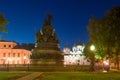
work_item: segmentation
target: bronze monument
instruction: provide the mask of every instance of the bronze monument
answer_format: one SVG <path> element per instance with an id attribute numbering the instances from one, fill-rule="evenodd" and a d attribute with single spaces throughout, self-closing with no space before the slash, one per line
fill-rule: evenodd
<path id="1" fill-rule="evenodd" d="M 41 64 L 61 64 L 63 59 L 62 51 L 61 51 L 59 46 L 60 42 L 58 38 L 54 28 L 53 28 L 51 24 L 52 17 L 49 13 L 47 17 L 45 20 L 41 30 L 39 30 L 36 34 L 36 43 L 35 48 L 32 52 L 32 54 L 31 59 L 32 63 Z"/>

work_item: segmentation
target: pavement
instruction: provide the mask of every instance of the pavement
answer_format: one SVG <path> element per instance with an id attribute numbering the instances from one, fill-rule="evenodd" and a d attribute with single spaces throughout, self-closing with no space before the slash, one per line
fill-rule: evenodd
<path id="1" fill-rule="evenodd" d="M 35 72 L 31 74 L 20 78 L 16 80 L 36 80 L 34 79 L 38 77 L 43 73 L 37 72 Z"/>

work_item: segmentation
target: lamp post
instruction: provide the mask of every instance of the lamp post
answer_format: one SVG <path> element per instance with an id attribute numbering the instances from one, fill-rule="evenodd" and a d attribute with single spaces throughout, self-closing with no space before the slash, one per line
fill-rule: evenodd
<path id="1" fill-rule="evenodd" d="M 95 61 L 95 57 L 94 50 L 95 52 L 95 47 L 96 46 L 92 45 L 90 47 L 91 52 L 92 50 L 91 57 L 91 64 L 90 68 L 93 72 L 95 69 L 94 70 Z"/>

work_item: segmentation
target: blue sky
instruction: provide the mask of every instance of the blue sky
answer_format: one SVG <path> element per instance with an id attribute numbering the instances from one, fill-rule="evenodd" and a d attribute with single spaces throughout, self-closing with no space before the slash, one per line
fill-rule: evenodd
<path id="1" fill-rule="evenodd" d="M 46 18 L 46 14 L 48 11 L 52 14 L 53 18 L 52 24 L 55 29 L 58 36 L 60 40 L 60 46 L 62 50 L 65 45 L 69 45 L 71 47 L 77 43 L 79 41 L 85 44 L 85 43 L 89 41 L 89 34 L 86 27 L 87 27 L 90 18 L 91 18 L 94 16 L 99 17 L 97 18 L 103 17 L 106 11 L 107 10 L 111 9 L 114 6 L 120 6 L 120 0 L 0 0 L 0 12 L 4 14 L 5 17 L 8 21 L 9 22 L 7 26 L 6 26 L 8 30 L 8 34 L 3 33 L 0 33 L 1 34 L 2 34 L 2 38 L 7 40 L 10 41 L 15 41 L 21 43 L 35 43 L 35 32 L 39 30 L 42 26 L 45 18 Z"/>

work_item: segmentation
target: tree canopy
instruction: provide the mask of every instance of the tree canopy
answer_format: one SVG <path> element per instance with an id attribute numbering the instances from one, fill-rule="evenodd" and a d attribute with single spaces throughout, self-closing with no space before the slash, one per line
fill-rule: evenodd
<path id="1" fill-rule="evenodd" d="M 0 32 L 4 32 L 7 33 L 8 32 L 6 27 L 5 27 L 8 22 L 7 21 L 2 13 L 0 13 Z"/>
<path id="2" fill-rule="evenodd" d="M 87 26 L 90 36 L 90 42 L 94 44 L 96 48 L 96 54 L 101 56 L 102 60 L 104 58 L 108 59 L 106 58 L 112 59 L 115 55 L 116 57 L 116 61 L 119 61 L 118 59 L 118 55 L 120 55 L 119 51 L 120 49 L 120 6 L 116 6 L 118 7 L 114 7 L 106 12 L 105 16 L 99 19 L 94 17 L 95 18 L 90 19 L 88 26 L 88 28 Z M 118 63 L 120 62 L 116 62 Z"/>

